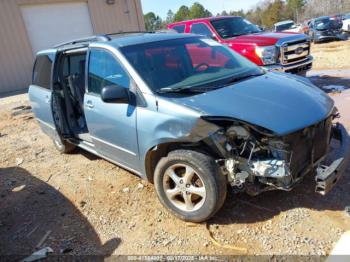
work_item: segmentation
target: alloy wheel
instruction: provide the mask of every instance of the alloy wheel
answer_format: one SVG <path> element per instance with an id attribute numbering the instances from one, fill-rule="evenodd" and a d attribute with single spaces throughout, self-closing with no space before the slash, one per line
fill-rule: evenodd
<path id="1" fill-rule="evenodd" d="M 206 196 L 206 189 L 202 179 L 198 173 L 190 166 L 186 164 L 175 164 L 169 167 L 168 167 L 164 174 L 163 181 L 163 185 L 164 191 L 169 201 L 176 207 L 181 210 L 188 212 L 192 212 L 197 210 L 201 208 L 205 202 Z"/>

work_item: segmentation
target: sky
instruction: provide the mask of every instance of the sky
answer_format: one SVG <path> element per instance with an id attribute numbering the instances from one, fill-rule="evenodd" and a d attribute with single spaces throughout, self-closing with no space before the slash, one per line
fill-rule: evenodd
<path id="1" fill-rule="evenodd" d="M 178 10 L 181 5 L 185 5 L 190 6 L 195 2 L 199 2 L 201 4 L 213 14 L 221 13 L 224 10 L 229 11 L 234 10 L 238 10 L 242 9 L 246 11 L 255 5 L 260 1 L 258 0 L 141 0 L 144 14 L 153 11 L 157 15 L 164 19 L 169 9 L 171 9 L 174 13 Z"/>

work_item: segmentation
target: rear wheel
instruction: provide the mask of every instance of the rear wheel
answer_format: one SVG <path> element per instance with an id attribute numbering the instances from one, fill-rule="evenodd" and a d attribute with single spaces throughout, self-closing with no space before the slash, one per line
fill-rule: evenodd
<path id="1" fill-rule="evenodd" d="M 217 212 L 222 206 L 226 198 L 227 186 L 225 176 L 221 174 L 218 166 L 211 157 L 199 152 L 187 150 L 177 150 L 170 153 L 168 156 L 161 159 L 156 167 L 154 181 L 159 200 L 171 213 L 183 220 L 194 222 L 201 222 L 207 220 Z"/>
<path id="2" fill-rule="evenodd" d="M 66 154 L 70 153 L 76 149 L 76 147 L 75 145 L 70 143 L 66 141 L 63 141 L 63 142 L 57 139 L 53 139 L 53 142 L 57 150 L 61 153 Z"/>

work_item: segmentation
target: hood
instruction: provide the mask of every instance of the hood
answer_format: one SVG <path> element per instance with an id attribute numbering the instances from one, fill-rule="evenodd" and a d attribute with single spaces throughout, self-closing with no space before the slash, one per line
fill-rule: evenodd
<path id="1" fill-rule="evenodd" d="M 302 77 L 278 73 L 267 73 L 267 74 L 243 81 L 233 85 L 197 95 L 178 98 L 168 98 L 174 102 L 190 108 L 197 111 L 203 116 L 227 117 L 239 120 L 268 129 L 278 135 L 285 135 L 317 123 L 328 117 L 334 105 L 333 100 L 325 93 Z"/>
<path id="2" fill-rule="evenodd" d="M 247 44 L 254 44 L 258 46 L 261 46 L 274 45 L 278 42 L 285 42 L 302 40 L 306 39 L 306 36 L 302 34 L 293 33 L 289 32 L 261 32 L 263 33 L 259 33 L 246 35 L 239 36 L 231 39 L 226 40 L 229 42 Z"/>

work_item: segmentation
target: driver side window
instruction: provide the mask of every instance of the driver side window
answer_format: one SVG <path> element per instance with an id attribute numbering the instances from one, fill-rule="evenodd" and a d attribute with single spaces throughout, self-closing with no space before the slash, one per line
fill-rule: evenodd
<path id="1" fill-rule="evenodd" d="M 89 80 L 88 89 L 89 93 L 100 95 L 101 91 L 104 87 L 114 85 L 118 85 L 129 89 L 130 80 L 128 75 L 123 68 L 119 63 L 115 57 L 109 52 L 105 50 L 101 49 L 91 49 L 90 53 L 88 78 Z"/>

